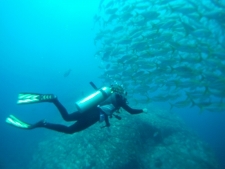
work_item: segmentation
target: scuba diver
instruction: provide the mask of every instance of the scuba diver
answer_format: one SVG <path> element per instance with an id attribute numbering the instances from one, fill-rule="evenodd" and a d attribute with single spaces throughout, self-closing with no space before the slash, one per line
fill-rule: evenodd
<path id="1" fill-rule="evenodd" d="M 103 87 L 99 89 L 91 82 L 90 83 L 92 86 L 96 91 L 96 92 L 83 99 L 79 101 L 75 104 L 78 110 L 78 111 L 69 114 L 62 104 L 58 100 L 56 96 L 52 94 L 43 94 L 27 93 L 23 93 L 19 94 L 17 104 L 23 104 L 44 102 L 48 102 L 52 103 L 56 106 L 60 113 L 62 117 L 65 121 L 77 121 L 70 126 L 67 126 L 59 124 L 54 124 L 50 123 L 45 120 L 42 120 L 34 124 L 29 124 L 22 121 L 11 114 L 6 120 L 7 123 L 19 128 L 26 129 L 45 128 L 59 132 L 70 134 L 81 131 L 89 127 L 97 122 L 105 122 L 105 126 L 101 127 L 110 127 L 109 118 L 113 116 L 120 120 L 121 117 L 112 113 L 118 111 L 121 107 L 125 110 L 131 114 L 138 114 L 143 112 L 147 112 L 147 108 L 141 109 L 133 109 L 127 105 L 126 94 L 122 86 L 116 84 L 109 87 Z"/>

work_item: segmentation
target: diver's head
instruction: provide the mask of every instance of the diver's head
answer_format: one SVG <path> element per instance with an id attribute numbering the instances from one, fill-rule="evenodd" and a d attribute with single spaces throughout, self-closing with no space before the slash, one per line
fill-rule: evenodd
<path id="1" fill-rule="evenodd" d="M 114 84 L 112 84 L 111 87 L 112 92 L 115 93 L 125 96 L 127 95 L 127 93 L 124 89 L 122 85 Z"/>

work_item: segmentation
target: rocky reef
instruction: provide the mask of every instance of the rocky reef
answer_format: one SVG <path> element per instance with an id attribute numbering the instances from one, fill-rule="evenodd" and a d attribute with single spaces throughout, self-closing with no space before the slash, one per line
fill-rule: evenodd
<path id="1" fill-rule="evenodd" d="M 172 114 L 163 111 L 149 106 L 148 109 L 152 111 L 146 114 L 132 115 L 122 111 L 119 115 L 122 117 L 122 120 L 118 120 L 114 118 L 110 119 L 111 124 L 110 131 L 105 128 L 101 129 L 102 124 L 97 124 L 81 132 L 70 135 L 59 133 L 55 133 L 48 139 L 41 141 L 29 165 L 29 169 L 39 169 L 43 168 L 48 169 L 117 169 L 186 169 L 194 168 L 195 169 L 217 169 L 218 165 L 213 153 L 207 144 L 203 142 L 194 134 L 190 130 L 186 128 L 181 119 Z"/>

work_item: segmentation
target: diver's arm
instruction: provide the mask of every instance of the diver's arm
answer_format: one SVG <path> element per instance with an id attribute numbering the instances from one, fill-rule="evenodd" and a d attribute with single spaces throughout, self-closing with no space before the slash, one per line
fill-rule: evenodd
<path id="1" fill-rule="evenodd" d="M 121 106 L 121 107 L 131 114 L 136 114 L 143 113 L 143 110 L 141 109 L 134 109 L 130 107 L 125 103 L 127 102 L 124 102 Z"/>
<path id="2" fill-rule="evenodd" d="M 127 103 L 126 98 L 120 95 L 116 95 L 117 103 L 124 109 L 131 114 L 138 114 L 144 112 L 142 109 L 134 109 L 128 106 Z"/>

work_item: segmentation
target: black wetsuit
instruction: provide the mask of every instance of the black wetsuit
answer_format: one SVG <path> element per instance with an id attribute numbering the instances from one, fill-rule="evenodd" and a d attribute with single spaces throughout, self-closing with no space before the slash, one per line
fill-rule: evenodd
<path id="1" fill-rule="evenodd" d="M 106 126 L 108 127 L 110 125 L 109 123 L 108 116 L 98 107 L 97 106 L 83 113 L 81 113 L 77 111 L 69 115 L 67 111 L 64 107 L 58 100 L 59 99 L 55 99 L 53 102 L 54 104 L 58 109 L 61 114 L 61 115 L 65 121 L 76 121 L 75 123 L 70 126 L 67 126 L 58 124 L 54 124 L 46 122 L 38 125 L 35 127 L 42 127 L 61 132 L 70 134 L 81 131 L 89 127 L 99 121 L 100 117 L 100 113 L 104 113 L 105 117 Z M 99 105 L 101 106 L 102 105 L 113 104 L 117 110 L 121 107 L 131 114 L 138 114 L 143 112 L 143 110 L 141 109 L 133 109 L 127 105 L 126 100 L 124 97 L 118 94 L 113 94 L 103 102 Z"/>

